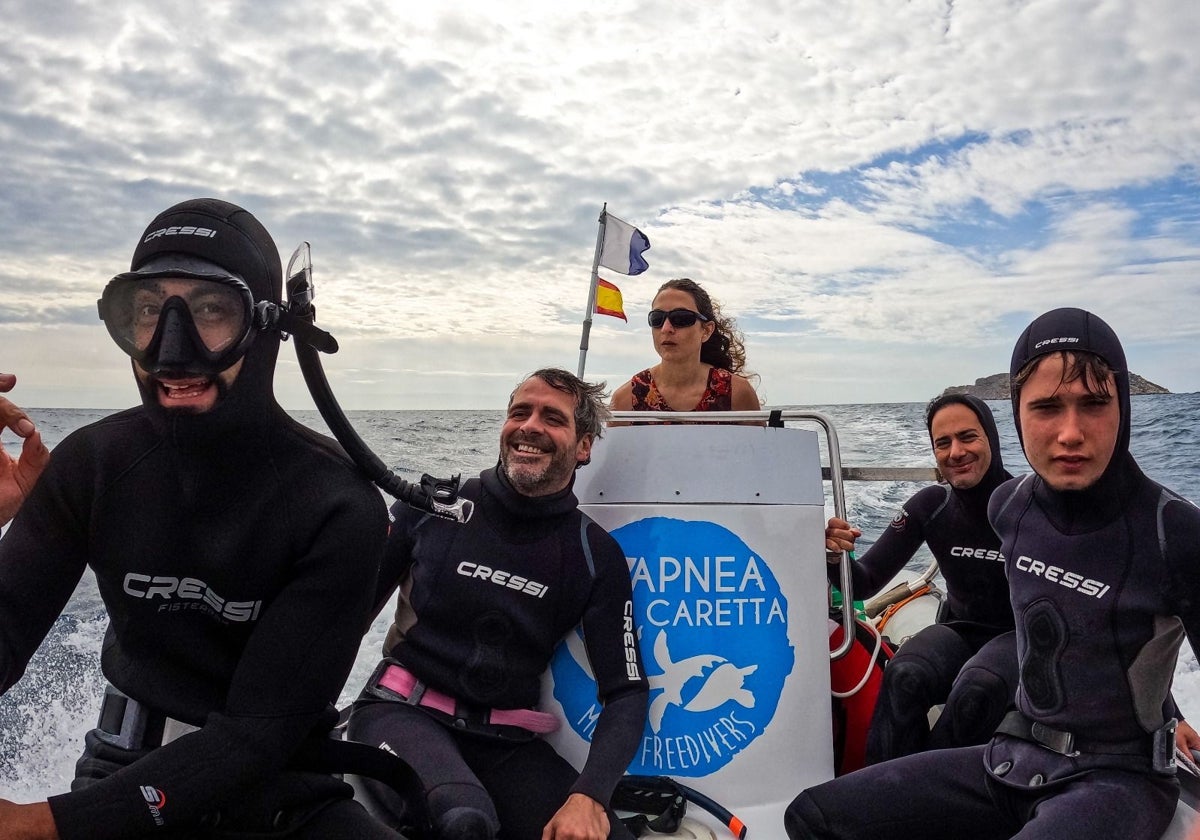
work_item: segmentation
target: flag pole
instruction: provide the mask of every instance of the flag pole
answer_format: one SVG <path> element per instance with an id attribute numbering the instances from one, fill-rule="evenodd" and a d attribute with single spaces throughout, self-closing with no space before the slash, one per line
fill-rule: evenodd
<path id="1" fill-rule="evenodd" d="M 598 274 L 599 263 L 603 246 L 605 227 L 607 202 L 605 202 L 598 220 L 598 231 L 586 311 L 582 326 L 577 376 L 582 379 L 584 374 L 589 338 L 599 279 Z"/>

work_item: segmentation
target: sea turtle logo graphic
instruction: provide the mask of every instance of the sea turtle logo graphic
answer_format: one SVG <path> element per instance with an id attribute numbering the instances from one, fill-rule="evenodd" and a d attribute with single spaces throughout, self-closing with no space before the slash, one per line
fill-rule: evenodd
<path id="1" fill-rule="evenodd" d="M 703 777 L 725 766 L 763 733 L 775 715 L 784 681 L 794 667 L 794 651 L 787 637 L 787 603 L 767 562 L 733 532 L 715 523 L 650 517 L 613 530 L 630 564 L 634 595 L 634 621 L 650 686 L 650 707 L 642 741 L 629 773 Z M 568 723 L 585 739 L 590 739 L 599 710 L 583 641 L 577 630 L 569 635 L 551 663 L 555 697 L 563 705 Z"/>
<path id="2" fill-rule="evenodd" d="M 758 669 L 756 664 L 741 669 L 717 655 L 697 655 L 678 662 L 672 662 L 668 649 L 666 629 L 660 629 L 654 644 L 653 657 L 661 673 L 649 678 L 652 693 L 657 692 L 649 707 L 649 723 L 653 732 L 659 732 L 666 709 L 673 704 L 693 712 L 712 710 L 732 700 L 747 708 L 754 708 L 754 695 L 744 687 L 744 678 Z M 684 689 L 697 678 L 701 679 L 701 687 L 685 702 L 683 698 Z"/>

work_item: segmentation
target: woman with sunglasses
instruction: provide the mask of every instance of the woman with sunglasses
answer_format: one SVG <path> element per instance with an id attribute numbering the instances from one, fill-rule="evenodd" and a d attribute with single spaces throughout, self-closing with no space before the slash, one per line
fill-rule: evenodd
<path id="1" fill-rule="evenodd" d="M 654 347 L 660 358 L 660 363 L 637 374 L 613 393 L 612 406 L 614 410 L 696 411 L 760 410 L 761 404 L 753 386 L 742 372 L 746 356 L 741 335 L 734 327 L 733 319 L 722 316 L 720 308 L 694 280 L 685 278 L 666 281 L 658 290 L 648 316 Z"/>

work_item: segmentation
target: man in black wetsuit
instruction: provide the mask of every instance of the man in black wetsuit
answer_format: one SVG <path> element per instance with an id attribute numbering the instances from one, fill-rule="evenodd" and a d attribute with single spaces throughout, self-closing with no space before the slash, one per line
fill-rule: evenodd
<path id="1" fill-rule="evenodd" d="M 544 369 L 528 376 L 511 395 L 500 439 L 500 463 L 464 485 L 462 495 L 476 502 L 474 514 L 466 526 L 433 518 L 396 504 L 384 564 L 381 603 L 399 583 L 396 617 L 384 645 L 385 658 L 357 702 L 348 731 L 353 739 L 395 752 L 412 765 L 424 783 L 433 824 L 441 840 L 489 840 L 500 831 L 507 840 L 593 840 L 629 836 L 606 808 L 615 785 L 634 754 L 644 724 L 649 690 L 631 623 L 631 582 L 624 554 L 614 539 L 579 510 L 572 490 L 574 470 L 587 463 L 606 414 L 601 389 L 559 369 Z M 559 641 L 581 623 L 602 706 L 584 769 L 579 774 L 538 736 L 559 725 L 555 717 L 533 708 L 539 700 L 541 678 Z M 405 808 L 382 790 L 383 805 L 397 813 Z"/>
<path id="2" fill-rule="evenodd" d="M 915 838 L 1121 838 L 1125 840 L 1157 840 L 1171 820 L 1178 793 L 1173 754 L 1175 743 L 1169 693 L 1178 648 L 1185 634 L 1194 646 L 1200 641 L 1200 510 L 1143 475 L 1129 452 L 1130 422 L 1129 374 L 1120 341 L 1104 321 L 1080 309 L 1058 309 L 1037 318 L 1018 339 L 1010 367 L 1016 428 L 1035 475 L 1009 481 L 993 494 L 988 513 L 1001 538 L 1015 616 L 1020 675 L 1016 704 L 988 745 L 922 753 L 874 766 L 804 791 L 789 805 L 785 823 L 790 838 L 873 838 L 885 834 Z"/>
<path id="3" fill-rule="evenodd" d="M 354 661 L 369 614 L 387 527 L 383 500 L 334 444 L 292 421 L 275 401 L 271 384 L 281 336 L 261 317 L 281 300 L 279 253 L 267 232 L 249 212 L 222 201 L 198 198 L 162 212 L 141 235 L 129 272 L 116 276 L 105 289 L 99 309 L 113 338 L 131 357 L 143 404 L 80 429 L 63 440 L 0 544 L 0 691 L 14 684 L 89 566 L 111 618 L 101 657 L 109 684 L 98 728 L 89 733 L 71 791 L 28 806 L 0 801 L 0 838 L 265 837 L 396 838 L 350 798 L 351 788 L 332 776 L 288 766 L 297 751 L 327 744 L 332 707 Z"/>
<path id="4" fill-rule="evenodd" d="M 999 540 L 987 519 L 987 503 L 993 491 L 1011 475 L 1003 468 L 996 425 L 988 405 L 973 396 L 957 394 L 934 398 L 925 409 L 926 426 L 943 483 L 924 488 L 907 501 L 879 539 L 861 557 L 851 561 L 854 597 L 871 598 L 902 570 L 923 542 L 928 545 L 946 582 L 947 598 L 938 622 L 909 638 L 887 664 L 868 734 L 865 762 L 871 764 L 923 750 L 984 743 L 989 738 L 1012 699 L 1017 681 L 1012 613 Z M 831 518 L 825 533 L 832 581 L 843 551 L 852 551 L 860 531 L 843 520 Z M 945 705 L 931 733 L 928 723 L 928 711 L 937 704 Z"/>

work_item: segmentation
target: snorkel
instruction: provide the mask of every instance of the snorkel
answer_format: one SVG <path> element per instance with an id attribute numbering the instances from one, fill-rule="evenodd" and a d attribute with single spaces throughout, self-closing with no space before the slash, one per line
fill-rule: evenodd
<path id="1" fill-rule="evenodd" d="M 424 473 L 418 485 L 408 482 L 396 475 L 367 445 L 357 433 L 339 405 L 325 374 L 318 351 L 331 354 L 338 351 L 338 343 L 329 333 L 315 326 L 314 289 L 309 242 L 303 242 L 290 258 L 285 275 L 287 300 L 285 308 L 261 304 L 263 321 L 294 337 L 297 357 L 306 385 L 322 417 L 340 444 L 368 479 L 385 492 L 404 503 L 442 518 L 461 523 L 467 522 L 473 513 L 473 502 L 458 497 L 460 475 L 456 474 L 447 479 L 436 479 Z"/>

